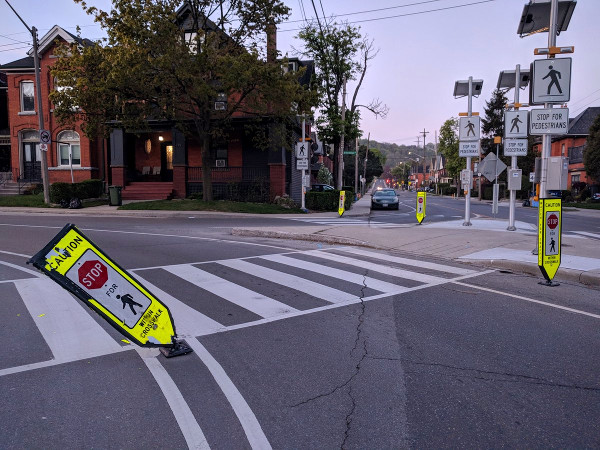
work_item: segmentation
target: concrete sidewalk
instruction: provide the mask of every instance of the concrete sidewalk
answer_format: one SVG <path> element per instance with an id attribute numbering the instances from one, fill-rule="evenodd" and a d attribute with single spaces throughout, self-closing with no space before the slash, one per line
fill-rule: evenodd
<path id="1" fill-rule="evenodd" d="M 516 221 L 517 231 L 506 231 L 507 220 L 471 219 L 472 226 L 466 227 L 462 225 L 463 219 L 453 221 L 417 224 L 416 219 L 414 224 L 390 228 L 370 227 L 367 221 L 364 225 L 347 226 L 329 225 L 286 227 L 284 232 L 280 227 L 264 227 L 256 228 L 242 227 L 233 229 L 232 234 L 240 236 L 250 236 L 313 241 L 333 244 L 365 246 L 390 251 L 397 251 L 419 257 L 427 256 L 469 263 L 476 265 L 521 272 L 531 274 L 542 278 L 537 262 L 537 256 L 531 253 L 537 246 L 537 229 L 530 224 Z M 563 236 L 561 264 L 555 279 L 573 281 L 600 287 L 600 240 L 571 236 Z M 370 212 L 370 196 L 366 195 L 354 204 L 351 210 L 344 213 L 344 217 L 368 216 Z M 332 218 L 337 217 L 337 213 L 323 213 L 319 216 Z"/>

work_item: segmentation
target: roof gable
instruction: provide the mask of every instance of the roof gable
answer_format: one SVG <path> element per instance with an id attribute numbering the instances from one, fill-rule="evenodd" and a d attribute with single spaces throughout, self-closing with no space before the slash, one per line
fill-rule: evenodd
<path id="1" fill-rule="evenodd" d="M 589 129 L 594 121 L 600 114 L 600 107 L 588 107 L 581 113 L 570 121 L 568 135 L 589 135 Z"/>
<path id="2" fill-rule="evenodd" d="M 82 44 L 87 42 L 87 40 L 82 39 L 65 30 L 58 25 L 54 25 L 38 42 L 38 50 L 40 55 L 44 53 L 54 44 L 55 40 L 59 38 L 63 40 L 69 44 L 77 43 Z M 26 53 L 30 56 L 34 55 L 33 54 L 33 47 Z"/>

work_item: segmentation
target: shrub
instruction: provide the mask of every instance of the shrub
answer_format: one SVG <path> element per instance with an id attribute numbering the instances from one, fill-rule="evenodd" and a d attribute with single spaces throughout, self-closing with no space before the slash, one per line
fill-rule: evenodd
<path id="1" fill-rule="evenodd" d="M 339 191 L 332 191 L 318 192 L 310 191 L 306 193 L 305 200 L 306 208 L 308 209 L 320 211 L 337 211 L 339 203 Z M 344 203 L 345 209 L 349 210 L 352 204 L 353 196 L 346 194 Z"/>
<path id="2" fill-rule="evenodd" d="M 50 187 L 50 200 L 52 203 L 59 204 L 64 201 L 69 201 L 73 196 L 73 185 L 69 183 L 59 182 L 54 182 Z"/>
<path id="3" fill-rule="evenodd" d="M 96 198 L 100 198 L 103 193 L 103 181 L 95 179 L 91 179 L 89 180 L 85 180 L 81 182 L 73 184 L 73 196 L 80 199 Z"/>

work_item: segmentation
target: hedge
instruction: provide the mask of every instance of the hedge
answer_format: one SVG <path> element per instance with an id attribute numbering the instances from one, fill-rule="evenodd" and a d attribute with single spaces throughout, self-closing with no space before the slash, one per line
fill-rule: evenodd
<path id="1" fill-rule="evenodd" d="M 339 204 L 339 191 L 330 191 L 320 192 L 308 191 L 305 196 L 305 203 L 307 209 L 319 211 L 337 211 Z M 346 194 L 344 204 L 346 211 L 351 208 L 353 200 L 353 196 Z"/>
<path id="2" fill-rule="evenodd" d="M 50 200 L 52 203 L 59 204 L 63 201 L 69 201 L 73 198 L 85 199 L 90 198 L 98 198 L 102 196 L 103 192 L 103 183 L 101 180 L 91 179 L 76 183 L 55 182 L 50 187 Z"/>

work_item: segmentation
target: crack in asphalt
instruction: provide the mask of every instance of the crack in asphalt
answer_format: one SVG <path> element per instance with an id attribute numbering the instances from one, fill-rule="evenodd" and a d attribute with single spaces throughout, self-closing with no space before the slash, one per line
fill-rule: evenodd
<path id="1" fill-rule="evenodd" d="M 438 363 L 434 363 L 418 362 L 406 359 L 400 358 L 369 356 L 365 358 L 376 360 L 395 361 L 417 365 L 433 367 L 438 367 L 465 372 L 473 372 L 481 374 L 493 375 L 511 377 L 520 379 L 508 379 L 488 378 L 481 376 L 474 375 L 469 378 L 486 381 L 513 383 L 519 383 L 554 387 L 580 390 L 596 392 L 600 392 L 600 388 L 574 385 L 570 384 L 556 383 L 543 378 L 527 375 L 505 372 L 491 371 L 479 369 L 461 367 Z M 405 373 L 421 374 L 424 372 L 414 371 L 405 371 Z M 441 375 L 451 376 L 456 377 L 456 375 L 446 373 Z"/>
<path id="2" fill-rule="evenodd" d="M 339 390 L 349 386 L 347 393 L 351 401 L 351 406 L 349 411 L 345 418 L 346 428 L 344 432 L 344 437 L 340 446 L 341 449 L 344 449 L 349 436 L 355 410 L 357 405 L 356 400 L 353 395 L 353 391 L 351 383 L 359 373 L 363 362 L 368 357 L 367 340 L 363 338 L 362 353 L 360 358 L 356 364 L 355 369 L 351 376 L 343 383 L 326 392 L 289 406 L 293 408 L 304 405 L 311 402 L 331 395 Z M 349 354 L 352 356 L 359 346 L 361 340 L 362 330 L 366 308 L 366 303 L 364 302 L 365 292 L 367 287 L 366 280 L 369 271 L 365 270 L 363 277 L 363 285 L 362 285 L 359 299 L 361 303 L 361 311 L 358 317 L 358 322 L 356 328 L 356 336 L 353 347 Z"/>

